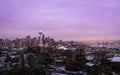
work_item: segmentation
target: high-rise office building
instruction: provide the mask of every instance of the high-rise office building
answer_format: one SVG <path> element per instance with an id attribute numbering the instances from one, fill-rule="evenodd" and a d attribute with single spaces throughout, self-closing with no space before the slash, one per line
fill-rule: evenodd
<path id="1" fill-rule="evenodd" d="M 31 45 L 31 39 L 29 34 L 27 37 L 26 35 L 25 41 L 26 47 L 30 47 Z"/>

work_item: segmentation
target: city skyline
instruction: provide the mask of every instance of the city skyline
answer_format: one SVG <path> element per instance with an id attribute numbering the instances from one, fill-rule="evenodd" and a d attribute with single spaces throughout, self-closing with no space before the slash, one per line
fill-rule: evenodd
<path id="1" fill-rule="evenodd" d="M 120 26 L 120 21 L 119 23 L 120 15 L 120 1 L 116 0 L 75 0 L 77 1 L 71 0 L 34 0 L 36 1 L 30 0 L 19 0 L 21 1 L 15 0 L 11 0 L 13 1 L 7 0 L 1 0 L 0 3 L 0 38 L 10 38 L 25 37 L 26 35 L 37 36 L 39 31 L 42 30 L 45 35 L 52 37 L 57 40 L 79 40 L 77 41 L 84 40 L 120 40 L 120 30 L 119 32 Z"/>

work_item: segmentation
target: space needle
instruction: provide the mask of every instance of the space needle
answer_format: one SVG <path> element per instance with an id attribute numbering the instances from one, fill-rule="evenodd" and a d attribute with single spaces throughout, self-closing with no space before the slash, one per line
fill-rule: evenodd
<path id="1" fill-rule="evenodd" d="M 43 47 L 44 43 L 44 33 L 43 35 L 42 31 L 39 32 L 40 37 L 39 46 L 42 47 Z"/>

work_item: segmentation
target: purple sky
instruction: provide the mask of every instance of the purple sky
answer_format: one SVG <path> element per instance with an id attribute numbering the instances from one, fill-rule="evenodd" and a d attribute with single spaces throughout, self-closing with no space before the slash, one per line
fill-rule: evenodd
<path id="1" fill-rule="evenodd" d="M 53 37 L 57 40 L 61 40 L 59 39 L 66 40 L 105 40 L 106 37 L 109 40 L 118 40 L 120 37 L 120 0 L 0 0 L 0 38 L 9 38 L 24 37 L 27 35 L 31 35 L 32 37 L 37 36 L 38 36 L 38 33 L 41 29 L 45 34 L 45 35 Z"/>

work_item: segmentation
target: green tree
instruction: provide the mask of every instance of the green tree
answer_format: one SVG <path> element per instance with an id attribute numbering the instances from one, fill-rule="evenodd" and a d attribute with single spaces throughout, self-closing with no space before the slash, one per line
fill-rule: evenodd
<path id="1" fill-rule="evenodd" d="M 6 63 L 11 62 L 11 58 L 9 54 L 7 54 L 6 57 L 5 61 Z"/>
<path id="2" fill-rule="evenodd" d="M 33 67 L 35 66 L 36 60 L 36 56 L 32 53 L 28 53 L 26 58 L 28 66 Z"/>
<path id="3" fill-rule="evenodd" d="M 2 53 L 1 48 L 0 46 L 0 57 Z"/>
<path id="4" fill-rule="evenodd" d="M 38 56 L 37 55 L 38 64 L 41 64 L 46 66 L 53 63 L 53 58 L 48 54 L 50 53 L 44 52 L 40 52 Z"/>

